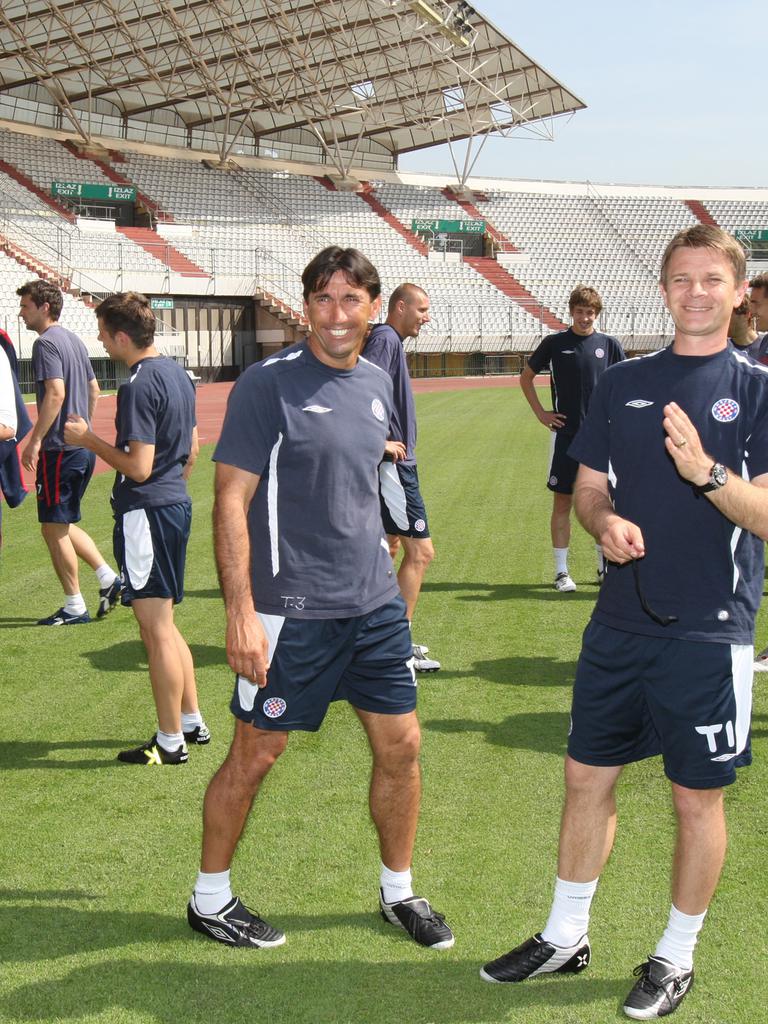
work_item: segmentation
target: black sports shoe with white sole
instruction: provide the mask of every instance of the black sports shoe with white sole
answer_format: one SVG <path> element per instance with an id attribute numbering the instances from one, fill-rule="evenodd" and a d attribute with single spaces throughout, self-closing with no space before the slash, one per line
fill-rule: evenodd
<path id="1" fill-rule="evenodd" d="M 591 957 L 591 949 L 587 935 L 583 936 L 576 945 L 569 947 L 559 947 L 546 941 L 538 933 L 506 954 L 487 964 L 480 971 L 480 976 L 486 981 L 499 983 L 518 982 L 547 973 L 579 973 L 589 965 Z"/>
<path id="2" fill-rule="evenodd" d="M 205 745 L 209 743 L 211 739 L 211 734 L 206 724 L 202 722 L 202 725 L 196 726 L 191 731 L 184 731 L 183 735 L 186 743 L 196 745 Z"/>
<path id="3" fill-rule="evenodd" d="M 418 943 L 428 948 L 442 950 L 454 946 L 455 938 L 443 915 L 434 911 L 426 899 L 414 896 L 402 901 L 389 904 L 384 901 L 383 894 L 380 889 L 380 912 L 385 921 L 403 929 Z"/>
<path id="4" fill-rule="evenodd" d="M 116 605 L 122 591 L 122 584 L 120 578 L 116 577 L 112 584 L 108 587 L 99 590 L 99 601 L 97 613 L 97 620 L 105 617 Z"/>
<path id="5" fill-rule="evenodd" d="M 123 763 L 145 765 L 176 765 L 186 763 L 188 759 L 188 752 L 183 745 L 170 752 L 158 744 L 156 733 L 148 742 L 136 748 L 117 753 L 117 759 Z"/>
<path id="6" fill-rule="evenodd" d="M 687 971 L 677 967 L 665 959 L 649 956 L 648 960 L 636 968 L 633 973 L 640 977 L 626 998 L 623 1008 L 624 1013 L 631 1018 L 639 1020 L 653 1019 L 673 1013 L 692 986 L 694 975 L 693 970 Z"/>
<path id="7" fill-rule="evenodd" d="M 286 942 L 285 934 L 274 928 L 244 906 L 240 899 L 236 897 L 215 914 L 202 914 L 197 909 L 193 895 L 187 907 L 187 917 L 190 927 L 211 939 L 227 945 L 238 947 L 267 948 L 279 946 Z"/>

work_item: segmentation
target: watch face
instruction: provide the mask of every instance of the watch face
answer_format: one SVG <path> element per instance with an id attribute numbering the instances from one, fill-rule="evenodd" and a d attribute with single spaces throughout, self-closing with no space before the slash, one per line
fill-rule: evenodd
<path id="1" fill-rule="evenodd" d="M 717 488 L 724 486 L 727 480 L 727 470 L 722 464 L 716 464 L 712 467 L 710 477 L 712 482 Z"/>

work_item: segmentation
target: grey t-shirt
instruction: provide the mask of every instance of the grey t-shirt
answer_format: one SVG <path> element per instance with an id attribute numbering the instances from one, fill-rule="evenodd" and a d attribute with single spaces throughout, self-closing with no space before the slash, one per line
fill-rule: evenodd
<path id="1" fill-rule="evenodd" d="M 32 363 L 35 376 L 37 406 L 39 410 L 45 395 L 45 380 L 63 379 L 65 391 L 65 397 L 59 414 L 43 440 L 42 447 L 46 450 L 71 449 L 78 446 L 67 445 L 64 440 L 63 428 L 68 416 L 73 413 L 89 421 L 89 381 L 95 377 L 85 345 L 77 335 L 58 324 L 54 324 L 46 329 L 35 341 L 32 350 Z"/>
<path id="2" fill-rule="evenodd" d="M 248 513 L 253 600 L 258 611 L 294 618 L 323 619 L 364 615 L 391 600 L 399 591 L 381 522 L 377 470 L 383 454 L 392 407 L 392 383 L 387 373 L 362 359 L 351 370 L 336 370 L 316 360 L 304 341 L 246 369 L 232 390 L 214 460 L 238 467 L 261 478 Z"/>

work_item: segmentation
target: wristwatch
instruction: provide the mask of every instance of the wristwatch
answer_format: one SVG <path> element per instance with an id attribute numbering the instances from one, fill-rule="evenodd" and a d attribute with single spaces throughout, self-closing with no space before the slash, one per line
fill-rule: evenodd
<path id="1" fill-rule="evenodd" d="M 719 463 L 714 463 L 711 468 L 708 482 L 702 485 L 695 485 L 694 489 L 699 493 L 704 494 L 721 488 L 726 484 L 728 477 L 728 472 L 725 466 Z"/>

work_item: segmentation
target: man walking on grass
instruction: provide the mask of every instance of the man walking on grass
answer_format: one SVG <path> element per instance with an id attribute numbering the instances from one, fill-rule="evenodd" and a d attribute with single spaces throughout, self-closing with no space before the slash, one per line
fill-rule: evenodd
<path id="1" fill-rule="evenodd" d="M 16 291 L 20 298 L 20 316 L 27 328 L 39 334 L 32 348 L 32 362 L 37 392 L 37 420 L 22 451 L 22 463 L 27 470 L 36 474 L 38 517 L 53 566 L 64 592 L 64 605 L 51 615 L 40 619 L 37 625 L 52 626 L 83 624 L 91 621 L 80 587 L 78 560 L 83 559 L 95 572 L 99 588 L 98 619 L 108 614 L 116 604 L 120 593 L 120 581 L 113 569 L 108 565 L 89 535 L 77 525 L 81 517 L 80 504 L 93 472 L 95 456 L 81 446 L 68 444 L 64 437 L 64 424 L 71 413 L 91 422 L 99 394 L 99 388 L 85 346 L 80 338 L 58 323 L 64 300 L 59 288 L 47 281 L 37 280 L 23 285 Z"/>
<path id="2" fill-rule="evenodd" d="M 117 471 L 111 498 L 115 516 L 114 549 L 122 580 L 122 603 L 132 607 L 148 657 L 149 672 L 159 728 L 148 742 L 117 754 L 123 763 L 155 766 L 184 764 L 188 759 L 188 744 L 205 745 L 211 737 L 199 711 L 192 654 L 174 622 L 174 606 L 183 599 L 185 557 L 191 522 L 191 505 L 185 485 L 198 451 L 194 385 L 182 367 L 159 352 L 154 344 L 156 321 L 147 298 L 130 291 L 108 297 L 96 309 L 100 336 L 109 357 L 128 366 L 130 376 L 117 395 L 116 442 L 114 446 L 92 432 L 84 418 L 71 414 L 64 428 L 65 441 L 94 453 Z"/>

